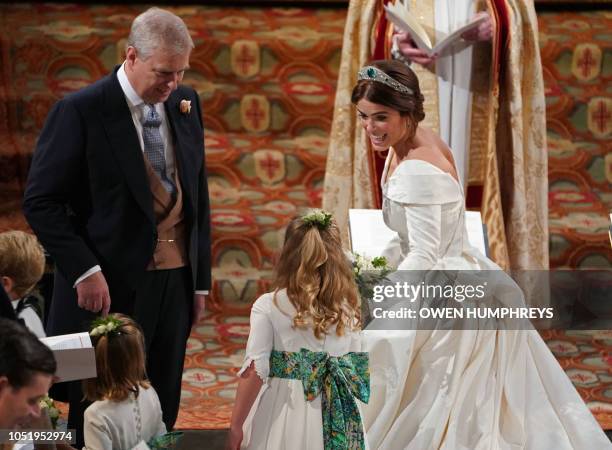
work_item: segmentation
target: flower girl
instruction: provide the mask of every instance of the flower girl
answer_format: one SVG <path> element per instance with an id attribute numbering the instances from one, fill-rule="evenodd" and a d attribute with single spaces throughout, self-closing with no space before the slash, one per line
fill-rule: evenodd
<path id="1" fill-rule="evenodd" d="M 162 411 L 157 394 L 146 378 L 144 340 L 140 326 L 130 318 L 121 314 L 112 314 L 104 318 L 95 319 L 90 333 L 95 349 L 97 378 L 83 381 L 83 390 L 86 399 L 93 402 L 86 410 L 84 416 L 84 450 L 139 450 L 159 448 L 167 448 L 178 435 L 174 433 L 166 434 L 166 429 L 162 419 Z"/>
<path id="2" fill-rule="evenodd" d="M 339 231 L 331 215 L 321 210 L 295 219 L 289 223 L 276 274 L 275 291 L 263 295 L 253 304 L 250 321 L 251 326 L 243 368 L 237 373 L 240 377 L 230 428 L 228 447 L 233 450 L 240 448 L 257 449 L 362 449 L 366 447 L 358 400 L 368 403 L 369 395 L 369 378 L 368 355 L 360 351 L 360 301 L 350 263 L 342 249 Z"/>

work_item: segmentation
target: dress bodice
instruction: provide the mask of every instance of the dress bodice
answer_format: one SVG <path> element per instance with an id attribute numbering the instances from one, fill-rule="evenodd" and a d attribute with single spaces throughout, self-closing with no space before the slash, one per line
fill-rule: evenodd
<path id="1" fill-rule="evenodd" d="M 428 162 L 414 159 L 401 161 L 391 176 L 387 180 L 388 160 L 383 175 L 383 214 L 386 225 L 397 233 L 397 237 L 389 243 L 384 253 L 392 265 L 402 270 L 426 270 L 434 268 L 448 268 L 465 269 L 476 268 L 464 254 L 470 247 L 465 226 L 465 212 L 463 190 L 460 184 L 449 174 Z"/>
<path id="2" fill-rule="evenodd" d="M 341 336 L 337 336 L 334 328 L 329 330 L 328 334 L 323 338 L 317 340 L 311 328 L 301 329 L 293 326 L 293 321 L 296 311 L 286 294 L 286 290 L 282 289 L 276 293 L 276 300 L 273 293 L 268 293 L 257 300 L 257 309 L 261 309 L 268 318 L 273 332 L 274 350 L 296 352 L 303 348 L 313 351 L 324 351 L 333 356 L 339 356 L 359 348 L 359 334 L 355 332 L 349 332 Z"/>
<path id="3" fill-rule="evenodd" d="M 332 356 L 340 356 L 352 351 L 361 351 L 360 332 L 348 330 L 341 336 L 337 336 L 333 326 L 321 340 L 316 338 L 311 328 L 302 329 L 293 326 L 293 318 L 296 314 L 296 310 L 290 301 L 284 288 L 275 293 L 271 292 L 263 295 L 254 302 L 251 312 L 251 328 L 246 350 L 245 361 L 241 370 L 246 369 L 254 360 L 256 370 L 262 379 L 267 379 L 269 371 L 269 358 L 272 350 L 298 352 L 303 348 L 317 352 L 326 352 Z"/>
<path id="4" fill-rule="evenodd" d="M 99 400 L 93 403 L 85 410 L 84 433 L 85 445 L 84 450 L 128 450 L 134 448 L 142 441 L 147 442 L 152 438 L 162 435 L 167 431 L 162 418 L 162 409 L 155 389 L 151 387 L 147 389 L 139 387 L 139 394 L 137 398 L 132 392 L 124 401 Z"/>

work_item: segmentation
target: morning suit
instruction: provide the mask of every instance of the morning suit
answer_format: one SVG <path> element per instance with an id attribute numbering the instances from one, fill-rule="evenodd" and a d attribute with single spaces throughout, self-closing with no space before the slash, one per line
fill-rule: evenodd
<path id="1" fill-rule="evenodd" d="M 211 289 L 210 210 L 204 154 L 203 128 L 199 98 L 193 89 L 180 85 L 163 105 L 172 136 L 175 164 L 174 182 L 177 188 L 172 194 L 165 191 L 144 154 L 126 98 L 117 77 L 118 66 L 111 74 L 91 85 L 60 100 L 49 113 L 35 150 L 24 197 L 24 214 L 46 250 L 51 254 L 56 266 L 53 297 L 46 333 L 54 335 L 87 330 L 90 321 L 95 315 L 78 307 L 74 282 L 93 266 L 100 265 L 109 287 L 112 312 L 121 312 L 134 317 L 143 328 L 147 349 L 147 371 L 160 397 L 167 428 L 171 430 L 177 415 L 185 347 L 191 323 L 194 291 Z M 191 111 L 181 110 L 181 100 L 191 101 Z"/>

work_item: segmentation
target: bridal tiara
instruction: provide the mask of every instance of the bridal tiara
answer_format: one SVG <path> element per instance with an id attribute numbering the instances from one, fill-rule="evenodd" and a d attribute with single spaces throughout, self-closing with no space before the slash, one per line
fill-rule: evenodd
<path id="1" fill-rule="evenodd" d="M 372 66 L 364 66 L 358 73 L 358 80 L 368 80 L 378 82 L 384 84 L 401 93 L 411 95 L 415 94 L 413 90 L 394 79 L 381 70 L 376 67 Z"/>

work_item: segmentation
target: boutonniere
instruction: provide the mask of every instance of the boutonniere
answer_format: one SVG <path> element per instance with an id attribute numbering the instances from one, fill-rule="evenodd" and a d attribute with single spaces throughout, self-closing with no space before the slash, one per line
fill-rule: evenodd
<path id="1" fill-rule="evenodd" d="M 190 100 L 182 99 L 180 103 L 180 112 L 183 114 L 189 114 L 191 110 L 191 102 Z"/>

